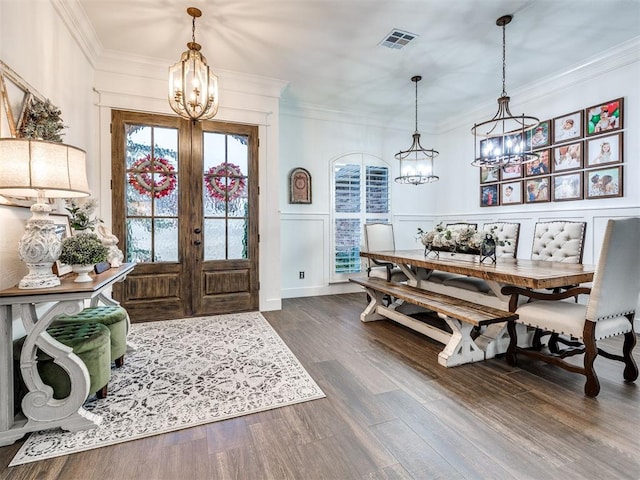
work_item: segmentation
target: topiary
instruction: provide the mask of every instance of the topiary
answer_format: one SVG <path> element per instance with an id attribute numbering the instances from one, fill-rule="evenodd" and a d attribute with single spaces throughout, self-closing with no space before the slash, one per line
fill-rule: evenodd
<path id="1" fill-rule="evenodd" d="M 61 262 L 72 265 L 93 265 L 105 261 L 107 257 L 107 249 L 102 243 L 96 234 L 82 233 L 65 238 L 62 242 L 62 250 L 59 259 Z"/>

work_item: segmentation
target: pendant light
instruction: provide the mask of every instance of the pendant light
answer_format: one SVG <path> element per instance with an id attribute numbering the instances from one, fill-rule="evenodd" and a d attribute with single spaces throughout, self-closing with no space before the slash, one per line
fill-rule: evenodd
<path id="1" fill-rule="evenodd" d="M 509 106 L 510 97 L 506 94 L 506 25 L 510 23 L 513 17 L 512 15 L 506 15 L 497 19 L 496 25 L 502 28 L 503 45 L 502 52 L 502 93 L 498 101 L 498 111 L 492 119 L 475 124 L 472 129 L 475 145 L 473 166 L 486 167 L 495 167 L 527 163 L 538 159 L 539 155 L 531 151 L 531 146 L 527 146 L 526 137 L 527 132 L 538 126 L 540 122 L 538 118 L 525 115 L 515 116 L 511 114 Z"/>
<path id="2" fill-rule="evenodd" d="M 171 108 L 182 117 L 190 120 L 194 123 L 201 119 L 209 119 L 215 116 L 218 110 L 218 79 L 207 64 L 206 59 L 200 52 L 202 46 L 195 41 L 195 19 L 201 16 L 202 12 L 198 8 L 191 7 L 186 10 L 192 18 L 192 41 L 187 44 L 188 50 L 182 53 L 180 61 L 169 68 L 169 92 L 168 97 Z"/>
<path id="3" fill-rule="evenodd" d="M 418 185 L 438 181 L 439 177 L 433 174 L 433 160 L 438 156 L 439 152 L 432 149 L 426 149 L 421 146 L 420 139 L 420 134 L 418 130 L 418 82 L 423 78 L 420 76 L 412 76 L 411 81 L 415 83 L 415 128 L 412 145 L 408 150 L 398 152 L 395 157 L 400 163 L 400 176 L 394 179 L 397 183 Z"/>

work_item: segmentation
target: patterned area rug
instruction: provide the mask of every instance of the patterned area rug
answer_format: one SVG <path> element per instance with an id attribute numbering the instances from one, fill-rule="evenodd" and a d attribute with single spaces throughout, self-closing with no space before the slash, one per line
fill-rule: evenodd
<path id="1" fill-rule="evenodd" d="M 69 454 L 213 422 L 320 398 L 326 396 L 259 312 L 246 313 L 137 324 L 133 325 L 128 339 L 137 349 L 125 357 L 125 366 L 113 370 L 107 398 L 99 401 L 93 394 L 84 404 L 85 409 L 103 417 L 102 424 L 98 428 L 72 433 L 57 429 L 32 433 L 12 461 L 11 466 Z"/>

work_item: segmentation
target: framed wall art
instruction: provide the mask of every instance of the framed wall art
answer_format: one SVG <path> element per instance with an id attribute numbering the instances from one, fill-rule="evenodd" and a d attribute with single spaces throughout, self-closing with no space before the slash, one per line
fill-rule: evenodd
<path id="1" fill-rule="evenodd" d="M 525 186 L 524 199 L 525 203 L 531 203 L 546 202 L 550 201 L 550 192 L 549 186 L 550 176 L 530 179 L 525 180 Z"/>
<path id="2" fill-rule="evenodd" d="M 503 167 L 502 166 L 501 177 L 502 180 L 507 180 L 519 178 L 522 178 L 523 174 L 523 168 L 522 164 L 510 164 Z"/>
<path id="3" fill-rule="evenodd" d="M 480 183 L 489 183 L 498 181 L 499 179 L 500 167 L 480 167 Z"/>
<path id="4" fill-rule="evenodd" d="M 587 136 L 592 136 L 611 131 L 618 130 L 623 128 L 623 97 L 596 105 L 586 109 L 586 124 Z"/>
<path id="5" fill-rule="evenodd" d="M 581 200 L 583 198 L 582 189 L 582 173 L 580 172 L 573 173 L 562 175 L 557 175 L 553 177 L 553 186 L 552 197 L 553 201 Z"/>
<path id="6" fill-rule="evenodd" d="M 623 194 L 623 187 L 622 166 L 608 168 L 589 170 L 585 171 L 585 198 L 590 199 L 614 197 L 621 197 Z"/>
<path id="7" fill-rule="evenodd" d="M 312 204 L 312 186 L 310 173 L 305 168 L 297 167 L 290 171 L 289 178 L 289 203 L 294 204 Z"/>
<path id="8" fill-rule="evenodd" d="M 500 184 L 501 189 L 500 194 L 500 205 L 522 204 L 522 189 L 523 181 L 514 181 L 516 182 L 511 182 Z"/>
<path id="9" fill-rule="evenodd" d="M 539 158 L 531 162 L 525 163 L 525 176 L 529 177 L 549 174 L 551 172 L 550 149 L 546 149 L 540 151 L 534 152 L 539 155 Z"/>
<path id="10" fill-rule="evenodd" d="M 622 148 L 623 144 L 623 133 L 621 132 L 616 134 L 596 137 L 586 141 L 587 147 L 586 164 L 586 168 L 603 165 L 623 162 Z"/>
<path id="11" fill-rule="evenodd" d="M 480 206 L 483 207 L 495 206 L 499 205 L 498 188 L 498 184 L 493 184 L 489 185 L 485 185 L 481 186 L 481 193 Z"/>
<path id="12" fill-rule="evenodd" d="M 559 143 L 577 139 L 583 137 L 583 110 L 578 111 L 554 118 L 553 123 L 553 133 L 554 143 Z"/>
<path id="13" fill-rule="evenodd" d="M 583 141 L 578 142 L 555 147 L 553 151 L 554 152 L 553 171 L 558 172 L 578 169 L 583 167 Z"/>
<path id="14" fill-rule="evenodd" d="M 540 123 L 537 127 L 526 132 L 526 144 L 527 148 L 532 149 L 536 149 L 544 147 L 551 145 L 551 135 L 552 129 L 551 125 L 551 120 L 547 120 Z"/>

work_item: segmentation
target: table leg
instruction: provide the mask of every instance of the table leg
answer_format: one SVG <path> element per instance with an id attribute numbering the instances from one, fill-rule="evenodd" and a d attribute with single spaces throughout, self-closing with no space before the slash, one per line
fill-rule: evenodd
<path id="1" fill-rule="evenodd" d="M 485 351 L 479 346 L 476 343 L 470 335 L 474 327 L 470 324 L 442 314 L 437 315 L 448 323 L 453 332 L 448 342 L 443 350 L 438 354 L 438 363 L 446 367 L 450 367 L 467 363 L 481 361 L 485 359 Z"/>
<path id="2" fill-rule="evenodd" d="M 8 430 L 13 426 L 14 412 L 14 407 L 13 362 L 13 351 L 12 344 L 13 340 L 12 319 L 12 309 L 10 305 L 0 306 L 0 339 L 1 343 L 0 354 L 0 433 Z"/>

